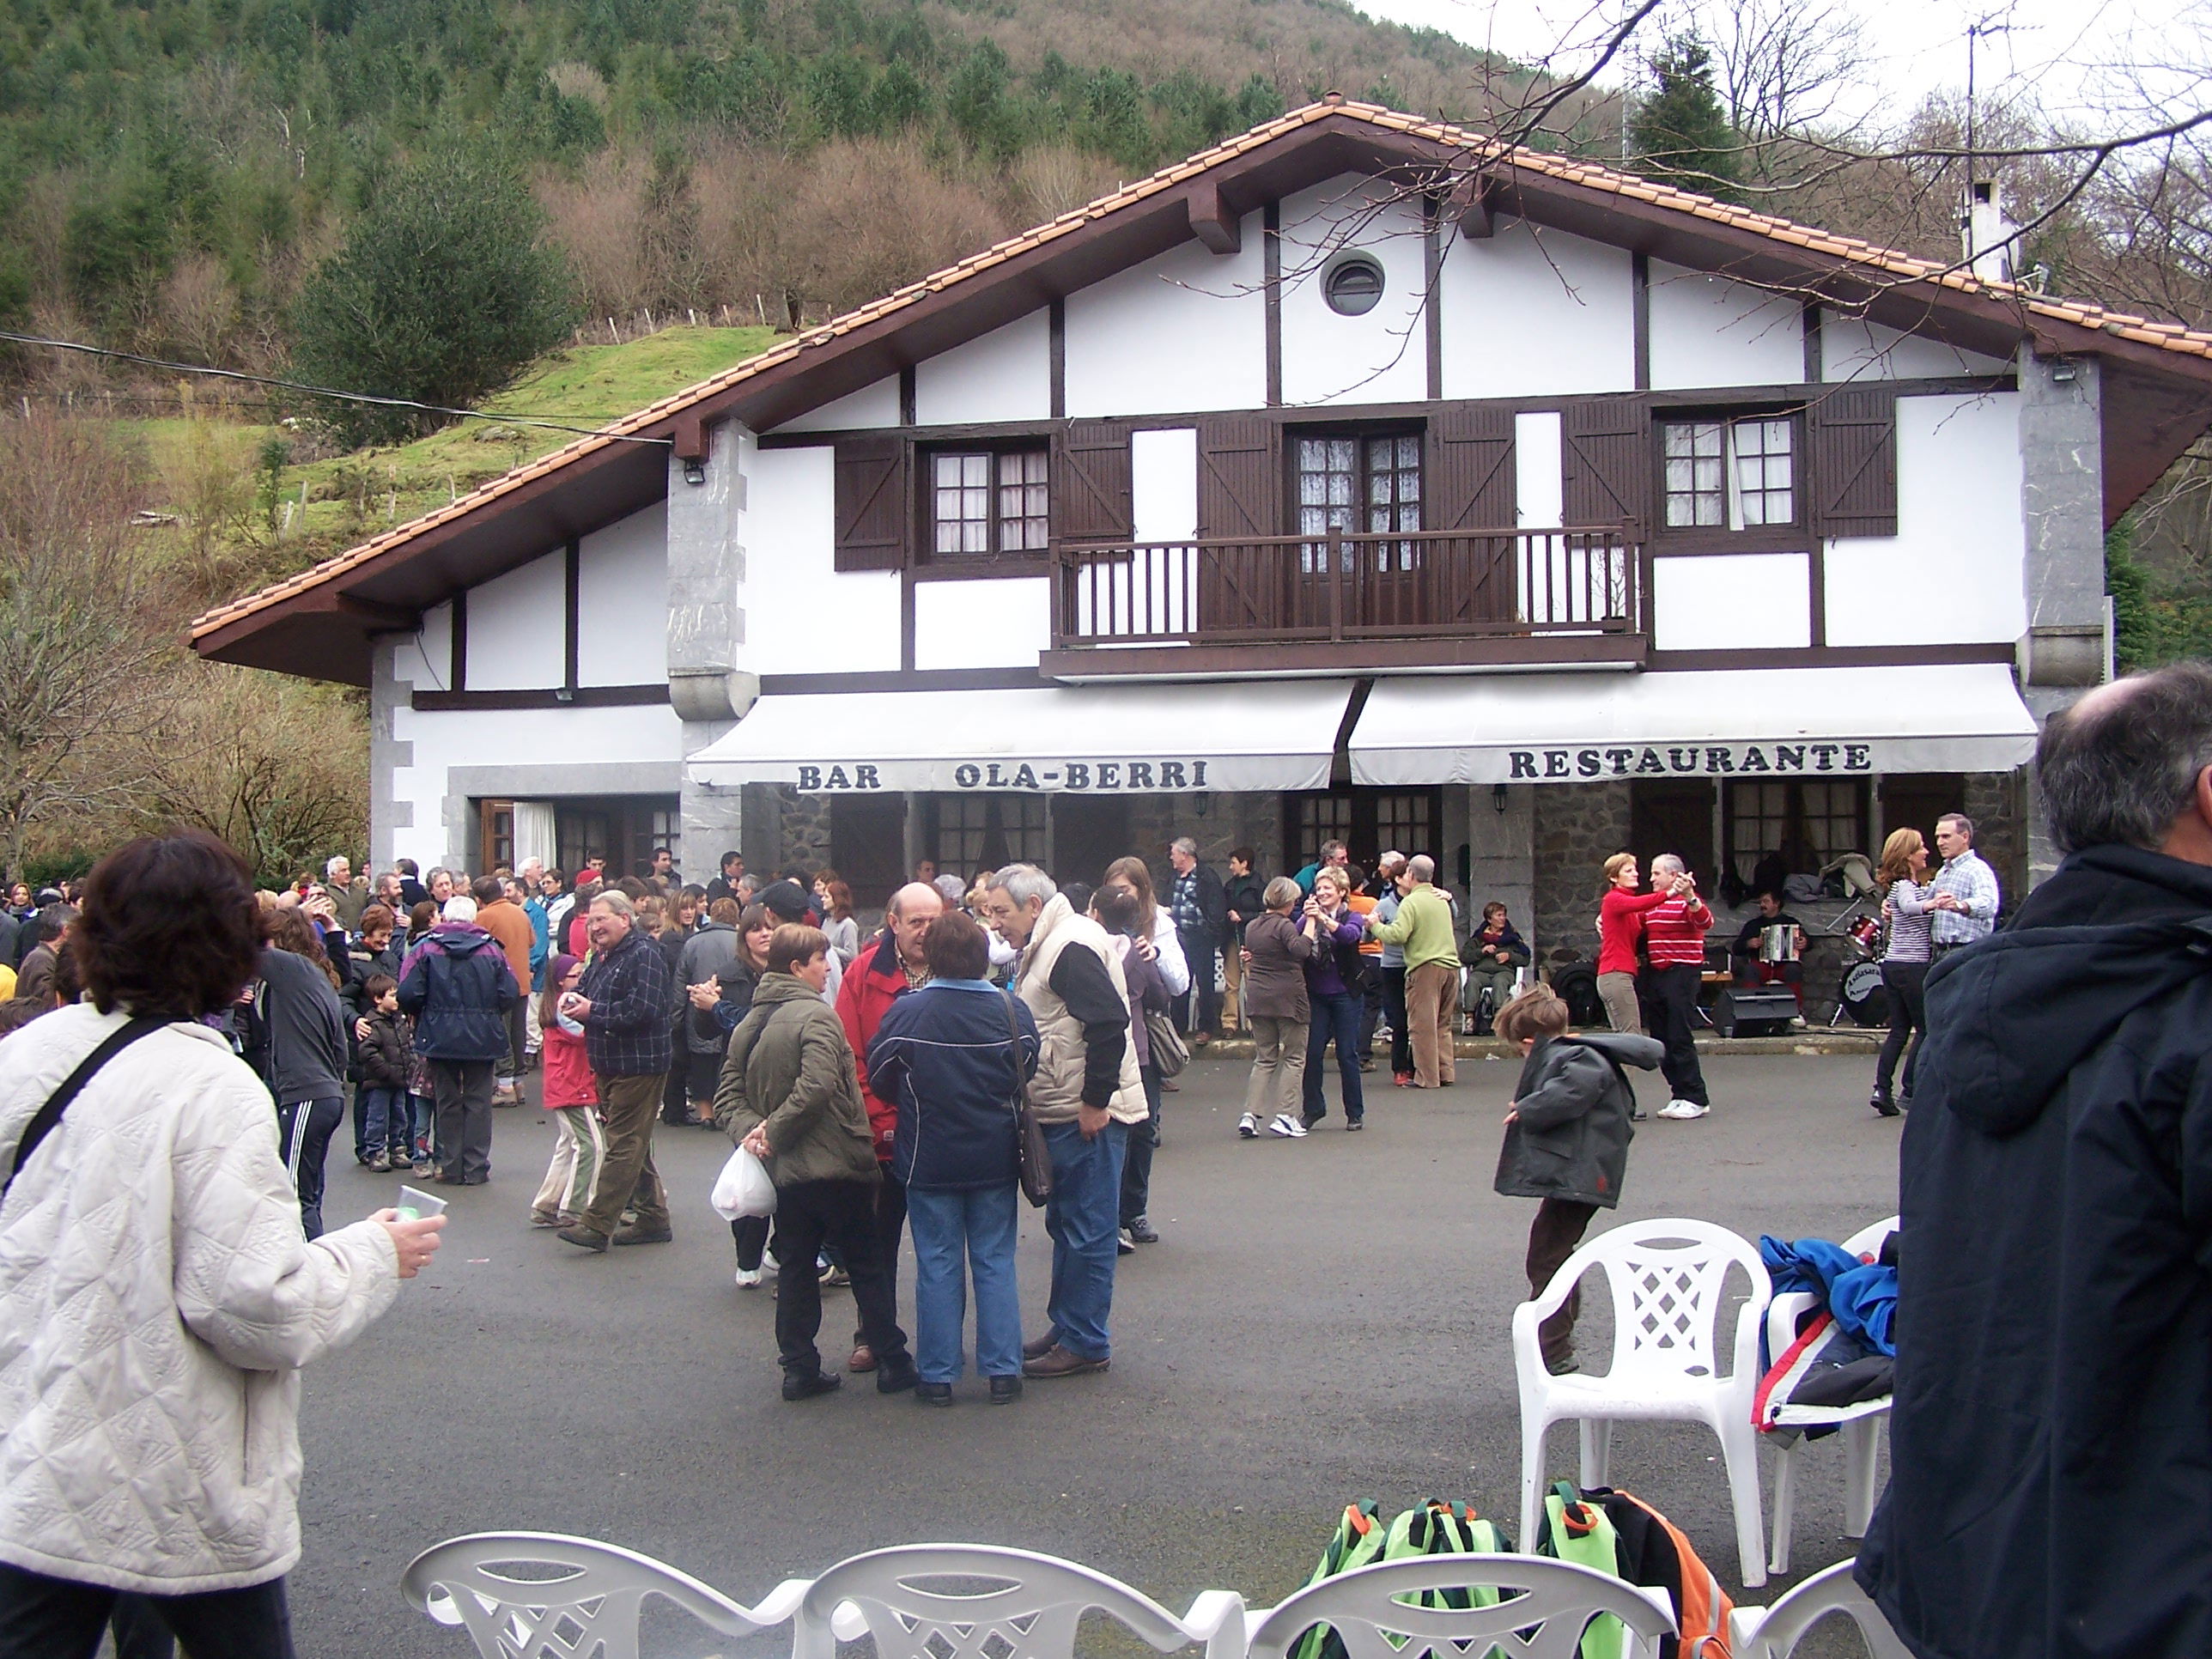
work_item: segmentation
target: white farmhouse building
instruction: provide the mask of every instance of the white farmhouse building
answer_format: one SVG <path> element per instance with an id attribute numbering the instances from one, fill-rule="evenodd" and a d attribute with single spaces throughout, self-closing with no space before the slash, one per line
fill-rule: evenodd
<path id="1" fill-rule="evenodd" d="M 2014 888 L 2031 860 L 2026 774 L 2037 717 L 2109 673 L 2105 531 L 2212 421 L 2212 340 L 1873 247 L 1577 161 L 1495 147 L 1457 129 L 1334 98 L 1293 112 L 828 324 L 194 625 L 204 655 L 372 688 L 372 856 L 482 868 L 532 852 L 569 866 L 598 852 L 619 870 L 669 842 L 696 880 L 730 847 L 757 867 L 829 861 L 876 899 L 921 856 L 962 873 L 1015 857 L 1091 879 L 1108 858 L 1194 832 L 1212 858 L 1249 843 L 1267 872 L 1296 867 L 1326 835 L 1437 854 L 1447 882 L 1534 921 L 1540 953 L 1586 953 L 1602 856 L 1669 848 L 1738 881 L 1771 854 L 1801 871 L 1962 805 Z"/>

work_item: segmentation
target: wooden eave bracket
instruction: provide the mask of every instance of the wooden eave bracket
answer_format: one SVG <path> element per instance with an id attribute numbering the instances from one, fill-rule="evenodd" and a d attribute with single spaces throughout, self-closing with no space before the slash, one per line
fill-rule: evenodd
<path id="1" fill-rule="evenodd" d="M 420 615 L 418 611 L 339 592 L 330 608 L 338 614 L 364 622 L 374 631 L 413 632 L 420 627 Z"/>
<path id="2" fill-rule="evenodd" d="M 696 411 L 679 411 L 673 418 L 671 433 L 674 457 L 680 461 L 702 461 L 708 459 L 708 449 L 703 416 Z"/>
<path id="3" fill-rule="evenodd" d="M 1503 192 L 1500 181 L 1485 171 L 1462 175 L 1454 185 L 1446 199 L 1443 216 L 1455 224 L 1460 237 L 1473 240 L 1486 240 L 1493 236 L 1499 211 L 1499 199 Z"/>
<path id="4" fill-rule="evenodd" d="M 1191 234 L 1216 256 L 1239 252 L 1242 241 L 1242 215 L 1227 201 L 1218 180 L 1201 179 L 1194 183 L 1187 198 Z"/>

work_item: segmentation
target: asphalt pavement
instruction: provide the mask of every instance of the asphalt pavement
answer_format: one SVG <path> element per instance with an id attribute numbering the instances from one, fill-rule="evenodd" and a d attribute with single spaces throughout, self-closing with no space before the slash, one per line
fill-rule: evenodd
<path id="1" fill-rule="evenodd" d="M 572 1532 L 641 1549 L 750 1602 L 777 1582 L 871 1547 L 924 1540 L 1007 1543 L 1079 1559 L 1180 1609 L 1201 1589 L 1231 1587 L 1260 1605 L 1303 1583 L 1345 1502 L 1373 1498 L 1389 1512 L 1431 1496 L 1462 1500 L 1516 1529 L 1519 1413 L 1509 1333 L 1533 1206 L 1490 1191 L 1515 1066 L 1468 1060 L 1449 1091 L 1370 1090 L 1365 1133 L 1345 1133 L 1330 1079 L 1331 1116 L 1302 1142 L 1236 1137 L 1245 1065 L 1200 1058 L 1169 1098 L 1151 1212 L 1163 1240 L 1121 1261 L 1109 1374 L 1031 1385 L 1019 1404 L 994 1409 L 970 1375 L 953 1410 L 926 1409 L 853 1377 L 838 1395 L 793 1406 L 779 1399 L 769 1291 L 734 1288 L 729 1233 L 705 1201 L 729 1144 L 712 1130 L 660 1128 L 655 1147 L 677 1218 L 673 1243 L 588 1255 L 526 1224 L 554 1133 L 534 1107 L 497 1111 L 489 1184 L 456 1191 L 441 1255 L 363 1340 L 308 1370 L 303 1415 L 305 1553 L 290 1582 L 301 1653 L 459 1658 L 467 1642 L 406 1608 L 397 1585 L 410 1557 L 446 1536 L 495 1528 Z M 1742 1233 L 1840 1238 L 1895 1209 L 1897 1122 L 1869 1112 L 1863 1059 L 1722 1056 L 1705 1060 L 1716 1108 L 1705 1121 L 1639 1124 L 1618 1217 L 1698 1216 Z M 1612 1479 L 1665 1510 L 1733 1591 L 1738 1573 L 1725 1485 L 1711 1436 L 1686 1425 L 1618 1426 Z M 1834 1442 L 1812 1448 L 1801 1470 L 1793 1576 L 1750 1596 L 1759 1601 L 1851 1551 L 1841 1534 L 1842 1460 Z M 392 1201 L 400 1182 L 356 1167 L 335 1140 L 325 1210 L 334 1223 Z M 1018 1271 L 1030 1331 L 1041 1329 L 1049 1259 L 1041 1213 L 1024 1209 Z M 736 1651 L 698 1627 L 653 1620 L 656 1653 Z M 1602 1290 L 1586 1298 L 1581 1345 L 1602 1364 L 1611 1319 Z M 826 1296 L 823 1352 L 842 1353 L 854 1323 L 849 1294 Z M 1573 1475 L 1574 1430 L 1553 1430 L 1551 1473 Z M 1666 1098 L 1656 1075 L 1638 1090 L 1649 1107 Z M 910 1258 L 902 1264 L 902 1316 L 910 1312 Z"/>

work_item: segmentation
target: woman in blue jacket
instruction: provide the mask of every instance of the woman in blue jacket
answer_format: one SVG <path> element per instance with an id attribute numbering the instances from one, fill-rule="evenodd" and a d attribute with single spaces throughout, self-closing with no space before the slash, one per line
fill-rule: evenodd
<path id="1" fill-rule="evenodd" d="M 1018 1206 L 1017 1100 L 1036 1067 L 1039 1041 L 1035 1018 L 1024 1001 L 988 983 L 988 945 L 981 927 L 960 910 L 949 910 L 930 926 L 926 949 L 930 981 L 891 1003 L 868 1050 L 871 1087 L 897 1112 L 891 1168 L 905 1186 L 915 1257 L 915 1359 L 921 1379 L 915 1396 L 924 1403 L 948 1407 L 962 1369 L 967 1277 L 972 1273 L 975 1297 L 977 1370 L 988 1378 L 992 1404 L 1011 1403 L 1022 1393 L 1022 1343 L 1015 1261 Z"/>

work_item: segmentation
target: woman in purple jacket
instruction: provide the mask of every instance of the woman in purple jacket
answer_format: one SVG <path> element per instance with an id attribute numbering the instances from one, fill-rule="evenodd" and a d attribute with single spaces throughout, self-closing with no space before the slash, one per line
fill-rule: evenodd
<path id="1" fill-rule="evenodd" d="M 1328 866 L 1316 874 L 1314 891 L 1302 910 L 1319 947 L 1305 964 L 1310 1012 L 1304 1081 L 1303 1123 L 1310 1129 L 1327 1114 L 1321 1072 L 1330 1041 L 1335 1042 L 1347 1131 L 1364 1128 L 1364 1097 L 1358 1057 L 1359 1034 L 1364 1002 L 1359 980 L 1363 970 L 1358 948 L 1364 935 L 1364 918 L 1348 906 L 1346 883 L 1339 869 Z"/>

